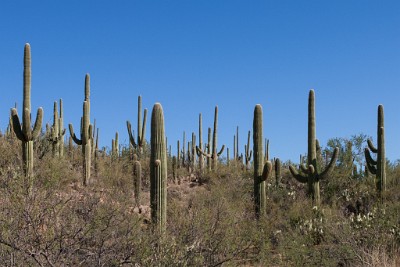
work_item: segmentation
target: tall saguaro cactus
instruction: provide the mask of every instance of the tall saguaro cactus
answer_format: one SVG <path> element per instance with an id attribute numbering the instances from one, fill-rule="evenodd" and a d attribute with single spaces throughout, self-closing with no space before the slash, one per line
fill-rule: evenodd
<path id="1" fill-rule="evenodd" d="M 60 113 L 58 114 L 57 106 L 57 102 L 56 101 L 54 102 L 53 119 L 53 125 L 51 128 L 51 135 L 50 139 L 52 143 L 52 151 L 53 157 L 63 158 L 64 154 L 64 137 L 66 130 L 63 125 L 63 110 L 62 99 L 60 99 Z"/>
<path id="2" fill-rule="evenodd" d="M 301 172 L 299 172 L 292 166 L 289 167 L 291 173 L 293 177 L 301 183 L 308 183 L 308 193 L 312 198 L 314 205 L 320 205 L 320 194 L 319 181 L 326 178 L 329 172 L 334 168 L 338 154 L 339 149 L 336 147 L 333 154 L 330 162 L 324 171 L 320 171 L 320 168 L 318 164 L 317 153 L 316 129 L 315 108 L 315 95 L 314 90 L 310 90 L 309 94 L 308 107 L 308 145 L 307 162 L 307 166 L 300 164 Z"/>
<path id="3" fill-rule="evenodd" d="M 254 109 L 253 126 L 253 148 L 254 170 L 254 200 L 256 217 L 259 218 L 264 216 L 266 212 L 266 181 L 272 172 L 272 165 L 270 161 L 267 161 L 264 165 L 263 144 L 263 135 L 262 112 L 262 106 L 259 104 L 257 104 Z"/>
<path id="4" fill-rule="evenodd" d="M 37 112 L 36 120 L 33 129 L 31 127 L 31 55 L 30 46 L 27 42 L 24 49 L 24 60 L 23 83 L 23 109 L 22 113 L 23 115 L 21 124 L 16 108 L 11 109 L 12 123 L 13 129 L 17 137 L 22 143 L 22 151 L 24 168 L 24 172 L 26 179 L 26 184 L 28 192 L 32 186 L 33 180 L 33 144 L 34 140 L 38 137 L 41 131 L 43 114 L 43 109 L 40 107 Z"/>
<path id="5" fill-rule="evenodd" d="M 83 166 L 83 185 L 86 186 L 90 184 L 90 180 L 91 172 L 90 173 L 91 165 L 91 153 L 92 155 L 91 146 L 91 142 L 93 127 L 90 123 L 90 78 L 89 74 L 86 74 L 85 79 L 85 96 L 83 104 L 83 116 L 81 119 L 81 124 L 80 139 L 78 139 L 74 132 L 73 125 L 69 123 L 69 128 L 70 134 L 75 143 L 82 146 Z"/>
<path id="6" fill-rule="evenodd" d="M 217 135 L 218 115 L 218 106 L 215 107 L 214 120 L 213 138 L 212 141 L 212 150 L 210 155 L 210 153 L 206 153 L 201 149 L 197 146 L 196 147 L 197 152 L 208 158 L 211 158 L 212 160 L 211 170 L 215 170 L 217 166 L 218 158 L 223 152 L 225 147 L 225 145 L 224 144 L 219 152 L 217 152 Z"/>
<path id="7" fill-rule="evenodd" d="M 150 174 L 150 185 L 151 215 L 153 223 L 155 223 L 160 232 L 164 232 L 166 227 L 167 191 L 167 157 L 165 139 L 164 116 L 162 107 L 160 103 L 156 103 L 153 107 L 151 121 L 151 137 Z"/>
<path id="8" fill-rule="evenodd" d="M 248 131 L 248 136 L 247 145 L 245 145 L 245 159 L 246 169 L 249 170 L 250 170 L 250 163 L 252 155 L 252 151 L 250 149 L 250 139 L 251 133 L 252 132 Z"/>
<path id="9" fill-rule="evenodd" d="M 138 155 L 141 155 L 143 151 L 144 142 L 145 138 L 146 122 L 147 118 L 147 109 L 144 109 L 143 122 L 142 124 L 142 98 L 139 94 L 138 99 L 138 112 L 137 133 L 137 141 L 135 141 L 134 134 L 131 128 L 131 124 L 129 120 L 125 123 L 127 123 L 127 128 L 130 142 L 134 148 L 138 151 Z"/>
<path id="10" fill-rule="evenodd" d="M 202 150 L 203 149 L 202 132 L 202 115 L 200 112 L 199 117 L 199 143 L 198 147 Z M 197 152 L 199 164 L 199 169 L 202 171 L 204 168 L 204 156 L 202 154 L 198 153 Z"/>
<path id="11" fill-rule="evenodd" d="M 376 148 L 370 139 L 367 140 L 368 146 L 365 150 L 365 155 L 367 166 L 369 172 L 376 176 L 376 189 L 380 194 L 386 190 L 386 163 L 385 150 L 384 113 L 383 105 L 379 105 L 378 108 L 377 140 L 377 144 Z M 371 151 L 377 155 L 377 160 L 373 159 L 370 153 Z"/>

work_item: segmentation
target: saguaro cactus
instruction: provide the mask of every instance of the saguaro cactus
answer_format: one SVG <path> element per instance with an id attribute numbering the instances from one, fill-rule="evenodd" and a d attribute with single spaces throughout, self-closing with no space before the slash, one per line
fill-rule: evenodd
<path id="1" fill-rule="evenodd" d="M 275 161 L 275 185 L 277 189 L 280 186 L 281 182 L 281 162 L 279 158 L 276 158 Z"/>
<path id="2" fill-rule="evenodd" d="M 28 191 L 31 189 L 33 181 L 33 144 L 34 140 L 38 137 L 41 131 L 43 114 L 43 109 L 40 107 L 37 112 L 36 120 L 33 129 L 31 127 L 31 55 L 30 46 L 27 42 L 24 49 L 24 60 L 23 83 L 23 111 L 22 124 L 20 121 L 16 108 L 13 108 L 11 111 L 13 130 L 17 137 L 22 143 L 23 166 L 24 172 L 26 179 L 26 184 Z"/>
<path id="3" fill-rule="evenodd" d="M 69 128 L 70 134 L 75 143 L 82 146 L 83 166 L 83 185 L 86 186 L 90 184 L 90 180 L 91 172 L 90 173 L 91 165 L 91 142 L 93 127 L 90 123 L 90 78 L 89 74 L 86 74 L 85 79 L 85 96 L 83 104 L 83 116 L 81 119 L 81 124 L 80 139 L 78 139 L 74 132 L 73 125 L 69 123 Z"/>
<path id="4" fill-rule="evenodd" d="M 254 109 L 253 126 L 253 137 L 254 179 L 254 195 L 255 209 L 256 217 L 259 218 L 264 216 L 266 212 L 266 181 L 272 172 L 272 165 L 270 161 L 267 161 L 264 165 L 263 144 L 263 135 L 262 112 L 262 106 L 259 104 L 257 104 Z"/>
<path id="5" fill-rule="evenodd" d="M 60 115 L 58 115 L 57 107 L 57 103 L 56 101 L 54 102 L 53 119 L 53 125 L 51 128 L 51 135 L 50 140 L 52 143 L 52 151 L 53 157 L 57 157 L 62 158 L 64 154 L 64 137 L 66 130 L 63 125 L 63 110 L 62 99 L 60 99 Z"/>
<path id="6" fill-rule="evenodd" d="M 252 151 L 250 149 L 250 137 L 251 133 L 252 132 L 248 131 L 248 136 L 247 145 L 245 145 L 245 159 L 246 169 L 249 170 L 250 170 L 250 162 L 252 155 Z"/>
<path id="7" fill-rule="evenodd" d="M 218 158 L 223 152 L 225 147 L 225 145 L 224 144 L 219 152 L 217 152 L 217 135 L 218 115 L 218 106 L 215 107 L 214 120 L 213 138 L 212 141 L 212 151 L 210 155 L 210 153 L 206 153 L 201 149 L 197 146 L 196 147 L 197 152 L 208 158 L 211 158 L 212 160 L 211 170 L 215 170 L 217 166 Z"/>
<path id="8" fill-rule="evenodd" d="M 138 159 L 136 154 L 134 155 L 133 172 L 133 182 L 134 188 L 135 204 L 138 208 L 140 212 L 141 210 L 141 186 L 142 169 L 140 161 Z"/>
<path id="9" fill-rule="evenodd" d="M 116 159 L 119 157 L 119 143 L 118 132 L 116 132 L 115 137 L 115 139 L 112 139 L 112 149 L 111 153 L 113 158 Z"/>
<path id="10" fill-rule="evenodd" d="M 143 122 L 142 124 L 142 99 L 140 95 L 138 97 L 138 112 L 137 133 L 137 141 L 135 141 L 134 134 L 131 128 L 131 124 L 129 120 L 125 123 L 127 123 L 127 128 L 130 142 L 134 148 L 138 151 L 138 155 L 142 155 L 145 138 L 146 123 L 147 117 L 147 109 L 144 109 Z"/>
<path id="11" fill-rule="evenodd" d="M 378 108 L 377 140 L 377 146 L 376 148 L 370 139 L 367 140 L 368 146 L 365 150 L 365 156 L 368 170 L 371 174 L 376 175 L 376 189 L 380 194 L 386 190 L 386 166 L 385 147 L 384 112 L 383 105 L 379 105 Z M 370 150 L 377 155 L 377 160 L 373 159 L 370 153 Z"/>
<path id="12" fill-rule="evenodd" d="M 318 206 L 320 203 L 320 194 L 319 181 L 326 178 L 328 173 L 334 168 L 335 164 L 338 154 L 339 149 L 335 148 L 330 162 L 324 171 L 320 171 L 318 164 L 317 154 L 316 131 L 315 106 L 315 95 L 314 90 L 310 90 L 309 94 L 308 111 L 308 147 L 307 162 L 307 166 L 301 165 L 300 164 L 301 172 L 299 172 L 292 166 L 289 167 L 292 175 L 295 179 L 302 183 L 308 183 L 308 193 L 312 198 L 313 204 Z"/>
<path id="13" fill-rule="evenodd" d="M 202 150 L 203 149 L 202 132 L 202 115 L 200 112 L 199 117 L 199 143 L 198 147 Z M 204 168 L 204 157 L 201 153 L 197 153 L 198 157 L 199 165 L 199 169 L 202 171 Z M 196 150 L 197 152 L 197 149 Z"/>
<path id="14" fill-rule="evenodd" d="M 151 121 L 151 144 L 150 167 L 150 183 L 151 215 L 153 223 L 155 223 L 160 232 L 164 232 L 166 227 L 167 191 L 167 157 L 165 140 L 164 117 L 162 107 L 160 103 L 156 103 L 153 107 Z"/>

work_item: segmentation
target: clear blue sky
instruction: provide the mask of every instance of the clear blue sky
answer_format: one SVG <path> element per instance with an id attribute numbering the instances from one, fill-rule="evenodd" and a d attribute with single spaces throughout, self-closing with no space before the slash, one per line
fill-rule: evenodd
<path id="1" fill-rule="evenodd" d="M 64 98 L 65 125 L 71 122 L 78 128 L 82 109 L 84 78 L 86 72 L 91 74 L 91 119 L 96 118 L 100 131 L 101 146 L 109 146 L 116 130 L 120 133 L 120 143 L 128 143 L 125 121 L 129 118 L 136 129 L 137 107 L 137 95 L 143 95 L 143 107 L 149 108 L 149 116 L 154 102 L 160 102 L 164 109 L 167 136 L 175 154 L 177 138 L 181 139 L 184 130 L 189 137 L 192 131 L 197 133 L 198 113 L 203 113 L 204 142 L 207 127 L 212 127 L 214 106 L 219 105 L 219 147 L 224 143 L 232 150 L 236 126 L 240 126 L 240 149 L 243 150 L 248 131 L 252 128 L 254 106 L 259 103 L 264 107 L 264 136 L 270 139 L 271 156 L 298 161 L 298 156 L 307 150 L 307 92 L 312 88 L 316 90 L 317 135 L 323 145 L 331 137 L 349 137 L 354 134 L 362 133 L 376 137 L 377 106 L 382 103 L 385 107 L 387 155 L 390 160 L 400 159 L 400 1 L 319 1 L 277 1 L 188 1 L 6 1 L 0 2 L 0 127 L 3 131 L 7 127 L 9 110 L 16 101 L 21 109 L 22 97 L 23 46 L 28 41 L 32 46 L 32 99 L 33 117 L 39 105 L 45 109 L 44 122 L 51 123 L 53 101 Z M 145 139 L 150 138 L 150 115 Z"/>

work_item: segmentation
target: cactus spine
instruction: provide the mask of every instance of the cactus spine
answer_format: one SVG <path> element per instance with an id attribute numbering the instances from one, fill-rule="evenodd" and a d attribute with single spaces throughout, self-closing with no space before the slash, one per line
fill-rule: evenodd
<path id="1" fill-rule="evenodd" d="M 164 119 L 163 110 L 161 104 L 157 103 L 153 106 L 151 121 L 151 144 L 150 167 L 150 183 L 151 215 L 153 223 L 155 223 L 160 232 L 164 232 L 166 228 L 167 191 L 167 159 L 165 139 Z"/>
<path id="2" fill-rule="evenodd" d="M 23 99 L 22 124 L 20 121 L 16 108 L 11 109 L 12 123 L 12 127 L 17 137 L 22 143 L 23 167 L 26 180 L 25 180 L 27 188 L 29 192 L 32 187 L 33 181 L 33 142 L 39 135 L 41 131 L 42 122 L 43 114 L 43 109 L 40 107 L 37 112 L 36 122 L 32 130 L 31 125 L 31 55 L 30 46 L 27 42 L 24 49 L 24 61 L 23 84 Z"/>
<path id="3" fill-rule="evenodd" d="M 204 156 L 212 159 L 211 169 L 214 170 L 216 169 L 218 161 L 218 157 L 222 154 L 225 147 L 225 145 L 224 144 L 219 152 L 217 152 L 217 135 L 218 115 L 218 106 L 215 107 L 214 120 L 213 138 L 212 141 L 212 151 L 210 155 L 210 153 L 206 153 L 201 149 L 200 149 L 197 145 L 196 150 Z"/>
<path id="4" fill-rule="evenodd" d="M 263 146 L 263 135 L 262 112 L 262 106 L 259 104 L 257 104 L 254 109 L 253 126 L 253 132 L 254 170 L 254 195 L 255 209 L 256 217 L 259 218 L 264 217 L 266 212 L 266 181 L 271 174 L 272 170 L 272 164 L 268 160 L 264 165 Z"/>
<path id="5" fill-rule="evenodd" d="M 249 170 L 250 170 L 250 162 L 252 155 L 252 151 L 250 149 L 250 137 L 251 133 L 252 132 L 248 131 L 248 136 L 247 145 L 245 145 L 245 157 L 246 169 Z"/>
<path id="6" fill-rule="evenodd" d="M 129 120 L 125 123 L 127 123 L 127 128 L 130 142 L 134 148 L 138 151 L 138 155 L 140 155 L 143 153 L 143 149 L 145 137 L 146 124 L 147 116 L 147 109 L 144 109 L 143 122 L 142 121 L 142 98 L 139 94 L 138 99 L 138 113 L 137 134 L 137 141 L 135 141 L 134 134 L 131 128 L 131 124 Z"/>
<path id="7" fill-rule="evenodd" d="M 315 95 L 314 90 L 310 90 L 309 94 L 308 107 L 308 147 L 307 162 L 307 166 L 300 165 L 301 170 L 300 174 L 293 166 L 290 166 L 290 171 L 293 177 L 301 183 L 308 183 L 308 194 L 312 197 L 313 205 L 320 205 L 320 196 L 319 181 L 326 178 L 328 173 L 334 168 L 335 164 L 338 154 L 339 149 L 336 147 L 333 154 L 330 162 L 324 171 L 320 171 L 320 169 L 317 158 L 316 126 L 315 113 Z"/>
<path id="8" fill-rule="evenodd" d="M 384 112 L 383 105 L 379 105 L 378 108 L 377 140 L 377 147 L 374 146 L 371 140 L 367 140 L 368 146 L 365 150 L 365 154 L 366 162 L 368 170 L 371 174 L 376 175 L 376 188 L 378 192 L 382 197 L 382 193 L 386 190 L 386 163 L 385 152 L 384 119 Z M 377 160 L 374 160 L 371 155 L 370 151 L 377 154 Z"/>
<path id="9" fill-rule="evenodd" d="M 86 186 L 90 184 L 90 180 L 91 172 L 90 173 L 91 165 L 91 154 L 92 152 L 91 147 L 91 143 L 93 127 L 90 123 L 90 78 L 89 74 L 86 74 L 85 79 L 85 96 L 83 104 L 83 116 L 81 119 L 81 124 L 80 139 L 78 139 L 74 132 L 73 125 L 69 123 L 69 128 L 70 134 L 74 142 L 78 145 L 82 145 L 83 167 L 83 185 Z"/>

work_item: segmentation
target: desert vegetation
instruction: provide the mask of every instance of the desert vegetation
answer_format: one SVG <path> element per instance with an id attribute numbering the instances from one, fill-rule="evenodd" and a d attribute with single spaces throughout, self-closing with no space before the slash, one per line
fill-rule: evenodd
<path id="1" fill-rule="evenodd" d="M 325 146 L 321 146 L 316 138 L 315 101 L 316 93 L 311 89 L 308 101 L 308 151 L 297 164 L 270 157 L 267 140 L 263 134 L 262 105 L 255 105 L 252 131 L 246 136 L 245 155 L 239 155 L 239 129 L 234 137 L 232 159 L 226 144 L 218 146 L 218 106 L 215 110 L 213 129 L 208 128 L 208 140 L 203 143 L 202 115 L 199 114 L 198 134 L 192 134 L 191 141 L 177 140 L 177 155 L 173 155 L 167 147 L 163 106 L 158 102 L 152 107 L 150 122 L 150 140 L 145 140 L 147 109 L 142 113 L 141 95 L 138 99 L 137 137 L 132 129 L 131 121 L 126 122 L 130 141 L 128 145 L 119 145 L 117 133 L 110 151 L 99 148 L 99 131 L 90 119 L 90 76 L 86 75 L 81 123 L 79 133 L 69 123 L 69 136 L 64 128 L 62 100 L 54 103 L 53 125 L 42 129 L 43 109 L 38 109 L 35 125 L 31 128 L 30 81 L 30 45 L 25 45 L 23 103 L 20 122 L 17 108 L 12 109 L 9 116 L 10 124 L 0 137 L 0 261 L 2 266 L 400 266 L 400 164 L 385 159 L 384 118 L 383 106 L 378 106 L 377 146 L 365 134 L 356 134 L 350 138 L 332 137 Z"/>

